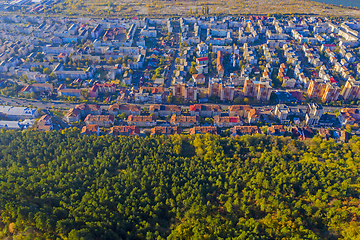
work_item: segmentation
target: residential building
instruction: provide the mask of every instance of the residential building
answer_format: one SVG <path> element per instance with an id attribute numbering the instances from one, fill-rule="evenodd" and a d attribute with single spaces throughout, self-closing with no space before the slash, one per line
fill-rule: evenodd
<path id="1" fill-rule="evenodd" d="M 209 61 L 208 57 L 203 57 L 199 58 L 196 58 L 196 61 L 197 65 L 208 65 L 208 61 Z"/>
<path id="2" fill-rule="evenodd" d="M 242 118 L 238 116 L 234 117 L 236 116 L 231 117 L 229 116 L 220 117 L 219 115 L 215 115 L 217 116 L 214 116 L 214 125 L 221 128 L 227 128 L 239 125 L 242 125 L 243 123 L 241 119 Z"/>
<path id="3" fill-rule="evenodd" d="M 81 103 L 83 104 L 76 105 L 75 109 L 79 110 L 81 116 L 84 117 L 88 115 L 89 114 L 96 115 L 100 115 L 101 113 L 101 109 L 99 105 L 93 104 L 87 104 Z"/>
<path id="4" fill-rule="evenodd" d="M 114 121 L 115 119 L 113 115 L 94 115 L 90 114 L 88 115 L 87 115 L 84 121 L 87 125 L 90 124 L 94 124 L 98 125 L 102 127 L 109 127 L 113 125 L 114 125 Z"/>
<path id="5" fill-rule="evenodd" d="M 259 122 L 260 120 L 260 113 L 259 111 L 255 109 L 251 109 L 248 113 L 247 119 L 249 124 L 253 124 Z"/>
<path id="6" fill-rule="evenodd" d="M 93 124 L 89 124 L 85 126 L 84 126 L 81 131 L 81 134 L 86 135 L 95 135 L 99 136 L 99 125 Z"/>
<path id="7" fill-rule="evenodd" d="M 60 96 L 71 97 L 73 96 L 77 98 L 81 97 L 81 89 L 61 89 L 57 91 L 59 97 Z"/>
<path id="8" fill-rule="evenodd" d="M 151 129 L 151 135 L 172 135 L 181 134 L 182 130 L 182 129 L 178 127 L 166 126 L 156 126 L 152 128 Z"/>
<path id="9" fill-rule="evenodd" d="M 110 135 L 117 136 L 121 135 L 122 136 L 139 136 L 140 134 L 140 129 L 138 127 L 134 126 L 114 126 L 112 127 L 111 127 L 109 132 L 107 133 Z"/>
<path id="10" fill-rule="evenodd" d="M 311 103 L 313 104 L 308 104 L 308 112 L 307 112 L 305 120 L 307 125 L 310 126 L 317 126 L 319 123 L 320 119 L 323 114 L 323 107 L 320 105 L 316 103 Z"/>
<path id="11" fill-rule="evenodd" d="M 194 126 L 196 127 L 192 127 L 189 132 L 191 134 L 189 135 L 198 134 L 211 134 L 218 135 L 218 130 L 216 126 Z"/>
<path id="12" fill-rule="evenodd" d="M 273 125 L 269 127 L 268 126 L 267 133 L 269 135 L 284 136 L 284 135 L 286 131 L 284 127 L 284 125 Z"/>
<path id="13" fill-rule="evenodd" d="M 191 116 L 193 116 L 197 115 L 203 117 L 212 117 L 216 115 L 221 115 L 222 110 L 220 106 L 218 105 L 209 105 L 197 104 L 193 104 L 195 105 L 190 105 L 190 112 Z"/>
<path id="14" fill-rule="evenodd" d="M 284 104 L 277 104 L 275 108 L 275 112 L 274 113 L 282 123 L 285 123 L 287 124 L 291 121 L 288 118 L 289 113 L 290 111 L 288 106 Z"/>
<path id="15" fill-rule="evenodd" d="M 221 99 L 219 100 L 225 101 L 223 100 L 233 101 L 234 97 L 234 93 L 235 91 L 234 86 L 230 85 L 225 85 L 227 84 L 223 83 L 221 79 L 213 78 L 209 80 L 208 89 L 208 95 L 211 96 L 216 96 Z"/>
<path id="16" fill-rule="evenodd" d="M 177 105 L 168 105 L 152 104 L 154 105 L 150 105 L 149 110 L 150 114 L 154 114 L 156 116 L 162 117 L 171 116 L 174 114 L 178 116 L 181 115 L 181 107 Z"/>
<path id="17" fill-rule="evenodd" d="M 251 80 L 247 78 L 245 81 L 245 82 L 243 90 L 244 96 L 249 97 L 253 97 L 260 101 L 266 100 L 267 101 L 270 99 L 272 88 L 269 82 L 267 81 L 261 81 Z"/>
<path id="18" fill-rule="evenodd" d="M 75 108 L 70 109 L 66 114 L 65 113 L 64 120 L 69 123 L 72 122 L 76 122 L 80 120 L 81 114 L 79 110 Z"/>
<path id="19" fill-rule="evenodd" d="M 196 74 L 192 75 L 192 77 L 193 81 L 197 84 L 205 84 L 205 76 L 202 74 Z"/>
<path id="20" fill-rule="evenodd" d="M 195 125 L 199 125 L 200 119 L 200 118 L 198 115 L 194 116 L 179 116 L 173 115 L 170 120 L 170 124 L 173 126 L 184 127 L 191 127 Z"/>
<path id="21" fill-rule="evenodd" d="M 360 123 L 360 113 L 359 109 L 355 108 L 345 108 L 341 109 L 338 119 L 341 125 L 344 126 L 349 125 L 347 124 L 352 125 L 356 123 Z"/>
<path id="22" fill-rule="evenodd" d="M 114 115 L 115 116 L 119 114 L 125 113 L 127 116 L 131 115 L 135 115 L 137 116 L 141 114 L 141 110 L 140 106 L 135 105 L 131 104 L 112 104 L 114 105 L 110 105 L 108 110 L 110 114 Z"/>
<path id="23" fill-rule="evenodd" d="M 127 124 L 130 125 L 132 125 L 140 127 L 148 127 L 155 126 L 156 124 L 156 116 L 139 116 L 131 115 L 129 116 L 128 117 Z"/>
<path id="24" fill-rule="evenodd" d="M 360 81 L 350 80 L 348 80 L 345 85 L 343 89 L 340 94 L 345 100 L 352 99 L 360 99 Z"/>
<path id="25" fill-rule="evenodd" d="M 182 98 L 186 101 L 197 101 L 198 99 L 197 94 L 198 96 L 198 91 L 197 87 L 191 86 L 184 83 L 180 83 L 176 85 L 171 87 L 173 96 L 176 97 Z"/>
<path id="26" fill-rule="evenodd" d="M 251 106 L 247 105 L 230 105 L 228 109 L 229 116 L 233 117 L 234 116 L 239 116 L 244 119 L 246 119 L 248 116 L 248 114 L 252 108 Z"/>
<path id="27" fill-rule="evenodd" d="M 225 71 L 223 64 L 223 53 L 222 51 L 218 51 L 217 54 L 217 69 L 218 75 L 221 79 L 224 75 L 224 71 Z"/>
<path id="28" fill-rule="evenodd" d="M 230 129 L 231 136 L 236 137 L 236 136 L 249 135 L 261 134 L 259 127 L 255 126 L 235 126 Z"/>

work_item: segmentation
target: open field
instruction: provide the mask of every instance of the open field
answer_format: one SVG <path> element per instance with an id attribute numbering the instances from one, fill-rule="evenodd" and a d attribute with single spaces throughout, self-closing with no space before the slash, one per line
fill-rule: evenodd
<path id="1" fill-rule="evenodd" d="M 203 8 L 209 8 L 208 15 L 222 15 L 259 14 L 310 14 L 328 16 L 350 16 L 355 17 L 360 16 L 360 11 L 357 9 L 326 4 L 312 1 L 304 0 L 299 1 L 293 0 L 286 1 L 282 0 L 246 0 L 242 1 L 234 0 L 223 0 L 217 1 L 213 0 L 205 1 L 173 1 L 143 0 L 141 1 L 131 0 L 66 0 L 65 1 L 45 10 L 45 14 L 57 14 L 74 16 L 111 17 L 130 17 L 134 16 L 149 17 L 164 17 L 195 16 L 199 16 L 203 15 Z"/>

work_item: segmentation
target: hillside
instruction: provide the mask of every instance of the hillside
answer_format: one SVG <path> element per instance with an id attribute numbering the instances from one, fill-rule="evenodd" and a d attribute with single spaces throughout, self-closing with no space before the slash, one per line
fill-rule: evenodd
<path id="1" fill-rule="evenodd" d="M 205 1 L 170 1 L 148 0 L 137 1 L 133 0 L 119 0 L 121 1 L 107 0 L 98 1 L 90 0 L 65 0 L 65 1 L 51 8 L 46 10 L 46 13 L 52 13 L 68 15 L 94 16 L 101 17 L 122 17 L 126 16 L 165 17 L 180 16 L 203 15 L 203 9 L 209 9 L 207 14 L 226 15 L 255 14 L 310 14 L 332 16 L 348 15 L 351 16 L 358 16 L 360 11 L 358 10 L 306 0 L 301 1 L 293 0 L 251 0 L 239 1 L 235 0 L 223 1 L 225 0 L 217 1 L 213 0 Z"/>
<path id="2" fill-rule="evenodd" d="M 269 137 L 261 135 L 252 137 L 246 136 L 239 138 L 223 138 L 207 135 L 139 138 L 135 137 L 115 137 L 107 136 L 97 137 L 81 136 L 76 130 L 52 133 L 0 131 L 0 180 L 1 238 L 16 236 L 31 239 L 202 239 L 357 239 L 360 233 L 359 187 L 360 139 L 356 138 L 344 145 L 315 138 L 310 141 L 302 142 L 288 138 Z"/>

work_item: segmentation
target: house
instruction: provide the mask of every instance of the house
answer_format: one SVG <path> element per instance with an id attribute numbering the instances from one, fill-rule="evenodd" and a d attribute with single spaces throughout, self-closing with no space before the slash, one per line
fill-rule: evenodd
<path id="1" fill-rule="evenodd" d="M 172 115 L 171 119 L 170 120 L 170 124 L 174 126 L 183 127 L 191 127 L 195 125 L 199 125 L 200 117 L 196 115 L 197 116 L 180 116 Z"/>
<path id="2" fill-rule="evenodd" d="M 329 129 L 325 128 L 320 128 L 319 131 L 319 135 L 327 140 L 331 137 L 331 133 L 330 133 Z"/>
<path id="3" fill-rule="evenodd" d="M 196 115 L 203 117 L 212 117 L 216 115 L 220 115 L 222 111 L 221 107 L 218 105 L 209 105 L 197 104 L 193 104 L 195 105 L 190 105 L 190 112 L 191 116 L 195 116 Z"/>
<path id="4" fill-rule="evenodd" d="M 277 104 L 275 108 L 275 113 L 274 113 L 277 118 L 283 123 L 288 123 L 291 121 L 288 118 L 288 116 L 290 112 L 290 110 L 288 106 L 284 104 Z"/>
<path id="5" fill-rule="evenodd" d="M 249 124 L 253 124 L 260 121 L 260 113 L 259 111 L 255 109 L 251 109 L 248 113 L 247 119 L 248 119 Z"/>
<path id="6" fill-rule="evenodd" d="M 341 141 L 345 143 L 348 142 L 349 138 L 349 136 L 348 132 L 347 132 L 343 130 L 342 130 L 340 134 L 340 139 L 339 137 L 340 141 Z"/>
<path id="7" fill-rule="evenodd" d="M 102 127 L 109 127 L 113 125 L 115 119 L 113 115 L 96 115 L 88 114 L 85 119 L 84 121 L 86 124 L 86 125 L 90 124 L 94 124 L 98 125 Z"/>
<path id="8" fill-rule="evenodd" d="M 225 70 L 223 64 L 223 52 L 221 51 L 217 51 L 217 66 L 216 66 L 217 68 L 218 76 L 222 78 L 224 76 L 224 72 Z"/>
<path id="9" fill-rule="evenodd" d="M 112 104 L 114 105 L 110 105 L 108 110 L 110 114 L 115 115 L 115 116 L 119 114 L 125 113 L 127 116 L 132 115 L 140 115 L 141 111 L 141 109 L 139 106 L 131 104 Z"/>
<path id="10" fill-rule="evenodd" d="M 345 108 L 341 109 L 338 119 L 341 125 L 344 126 L 350 124 L 348 125 L 352 125 L 360 122 L 360 113 L 359 109 L 355 108 Z"/>
<path id="11" fill-rule="evenodd" d="M 196 58 L 196 61 L 197 65 L 208 65 L 208 61 L 209 61 L 208 57 L 203 57 L 199 58 Z"/>
<path id="12" fill-rule="evenodd" d="M 286 131 L 283 125 L 273 125 L 271 126 L 267 129 L 268 136 L 269 135 L 274 135 L 279 136 L 279 135 L 283 136 L 284 135 Z"/>
<path id="13" fill-rule="evenodd" d="M 96 115 L 100 115 L 101 113 L 101 109 L 99 105 L 93 104 L 87 104 L 81 103 L 83 104 L 76 105 L 75 109 L 76 109 L 80 111 L 80 115 L 83 116 L 83 117 L 88 115 L 89 114 Z"/>
<path id="14" fill-rule="evenodd" d="M 154 105 L 150 105 L 149 110 L 150 114 L 153 114 L 160 117 L 172 116 L 174 114 L 178 116 L 181 115 L 181 107 L 176 105 L 168 105 L 152 104 Z"/>
<path id="15" fill-rule="evenodd" d="M 198 134 L 211 134 L 218 135 L 218 130 L 216 126 L 194 126 L 196 127 L 192 127 L 189 132 L 191 134 L 189 135 Z"/>
<path id="16" fill-rule="evenodd" d="M 50 115 L 46 114 L 47 115 L 43 115 L 38 121 L 38 124 L 41 125 L 50 125 L 52 124 L 52 120 Z"/>
<path id="17" fill-rule="evenodd" d="M 230 129 L 231 136 L 236 137 L 236 136 L 249 135 L 261 134 L 259 127 L 255 126 L 235 126 Z"/>
<path id="18" fill-rule="evenodd" d="M 228 109 L 229 116 L 240 116 L 242 118 L 247 118 L 248 114 L 248 113 L 252 108 L 251 106 L 247 105 L 230 105 Z"/>
<path id="19" fill-rule="evenodd" d="M 307 125 L 310 126 L 315 126 L 319 124 L 320 119 L 323 114 L 323 108 L 320 104 L 314 103 L 310 104 L 308 104 L 308 109 L 305 120 Z"/>
<path id="20" fill-rule="evenodd" d="M 205 76 L 202 74 L 196 74 L 192 75 L 192 77 L 193 81 L 197 84 L 205 84 Z"/>
<path id="21" fill-rule="evenodd" d="M 81 116 L 80 110 L 76 109 L 77 108 L 73 108 L 71 109 L 65 114 L 64 119 L 65 121 L 69 123 L 72 122 L 76 122 L 80 120 L 80 116 Z"/>
<path id="22" fill-rule="evenodd" d="M 77 98 L 79 98 L 81 95 L 81 89 L 61 89 L 56 92 L 58 92 L 58 96 L 72 97 L 73 96 Z"/>
<path id="23" fill-rule="evenodd" d="M 170 135 L 181 134 L 182 130 L 181 128 L 169 126 L 156 126 L 152 128 L 151 129 L 151 135 Z"/>
<path id="24" fill-rule="evenodd" d="M 294 135 L 294 131 L 295 132 L 295 136 L 298 136 L 299 140 L 313 139 L 311 138 L 313 138 L 315 134 L 314 130 L 307 126 L 303 127 L 298 127 L 294 128 L 297 130 L 293 131 L 292 129 Z"/>
<path id="25" fill-rule="evenodd" d="M 99 125 L 94 124 L 90 124 L 85 126 L 84 126 L 81 131 L 81 134 L 86 135 L 92 135 L 97 134 L 95 135 L 99 136 Z"/>
<path id="26" fill-rule="evenodd" d="M 221 128 L 227 128 L 243 124 L 241 119 L 242 118 L 238 116 L 234 117 L 227 116 L 221 117 L 217 115 L 215 116 L 214 117 L 214 125 Z"/>
<path id="27" fill-rule="evenodd" d="M 120 135 L 125 136 L 139 136 L 140 132 L 140 129 L 138 127 L 134 126 L 114 126 L 112 127 L 111 127 L 109 132 L 108 133 L 109 135 L 118 136 Z"/>
<path id="28" fill-rule="evenodd" d="M 155 126 L 156 124 L 156 116 L 139 116 L 131 115 L 129 116 L 128 117 L 127 124 L 130 125 L 132 125 L 140 127 L 146 127 Z"/>

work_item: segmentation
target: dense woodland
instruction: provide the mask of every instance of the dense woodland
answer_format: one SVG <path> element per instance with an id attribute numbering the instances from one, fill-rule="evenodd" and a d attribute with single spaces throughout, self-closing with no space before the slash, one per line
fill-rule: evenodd
<path id="1" fill-rule="evenodd" d="M 146 137 L 81 136 L 77 130 L 72 129 L 61 132 L 0 131 L 0 184 L 1 238 L 32 239 L 320 239 L 359 239 L 360 233 L 359 167 L 360 159 L 360 138 L 354 138 L 345 144 L 315 138 L 304 142 L 281 137 L 272 137 L 261 135 L 236 138 L 223 138 L 211 135 Z"/>

